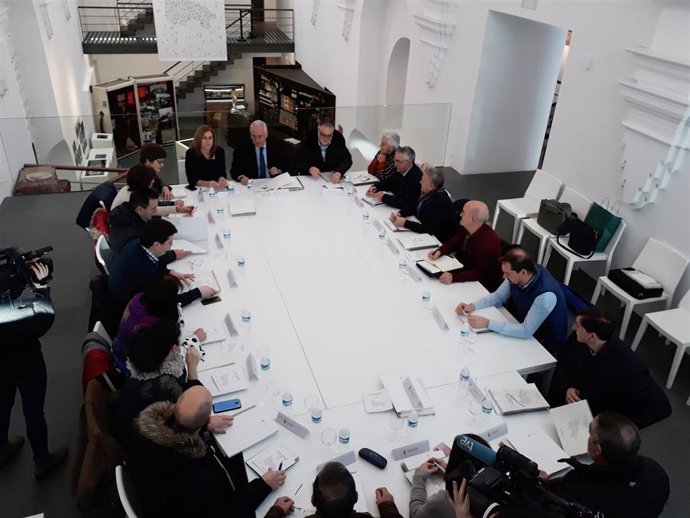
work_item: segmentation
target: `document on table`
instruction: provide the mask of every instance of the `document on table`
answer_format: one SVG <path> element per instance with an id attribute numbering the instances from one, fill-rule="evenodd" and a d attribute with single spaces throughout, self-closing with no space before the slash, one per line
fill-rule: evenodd
<path id="1" fill-rule="evenodd" d="M 234 425 L 226 429 L 225 433 L 215 435 L 215 439 L 227 457 L 231 457 L 278 433 L 278 428 L 274 421 L 267 416 L 262 408 L 254 406 L 239 411 L 234 414 Z"/>
<path id="2" fill-rule="evenodd" d="M 408 481 L 412 484 L 413 475 L 417 468 L 428 461 L 431 458 L 442 460 L 446 462 L 448 461 L 448 457 L 441 451 L 428 451 L 423 453 L 407 458 L 400 463 L 400 466 Z M 443 478 L 444 474 L 442 472 L 427 479 L 427 494 L 432 494 L 442 489 L 445 485 Z"/>
<path id="3" fill-rule="evenodd" d="M 246 198 L 242 199 L 233 200 L 230 204 L 230 212 L 231 216 L 237 216 L 252 215 L 256 214 L 256 212 L 253 200 L 250 198 Z"/>
<path id="4" fill-rule="evenodd" d="M 248 388 L 248 382 L 245 374 L 241 366 L 235 363 L 232 363 L 199 372 L 199 380 L 211 393 L 214 397 L 239 391 Z"/>
<path id="5" fill-rule="evenodd" d="M 356 186 L 376 183 L 378 180 L 378 178 L 370 174 L 366 171 L 349 171 L 344 175 L 352 184 Z"/>
<path id="6" fill-rule="evenodd" d="M 172 249 L 179 249 L 188 251 L 194 254 L 203 254 L 207 253 L 207 250 L 189 241 L 182 239 L 173 240 Z"/>
<path id="7" fill-rule="evenodd" d="M 368 196 L 366 196 L 360 199 L 371 206 L 376 206 L 384 204 L 384 202 L 380 200 L 377 200 Z"/>
<path id="8" fill-rule="evenodd" d="M 435 236 L 428 234 L 405 233 L 397 236 L 398 239 L 403 247 L 407 250 L 417 250 L 429 248 L 435 248 L 441 246 L 441 244 Z"/>
<path id="9" fill-rule="evenodd" d="M 208 286 L 220 293 L 221 289 L 216 277 L 213 271 L 207 271 L 205 272 L 200 272 L 194 273 L 194 278 L 188 286 L 184 291 L 188 291 L 203 286 Z"/>
<path id="10" fill-rule="evenodd" d="M 508 318 L 505 315 L 502 311 L 498 308 L 494 306 L 490 306 L 479 310 L 476 310 L 471 313 L 472 315 L 481 316 L 490 320 L 493 320 L 501 322 L 509 322 Z M 482 328 L 472 328 L 473 331 L 477 333 L 483 333 L 491 330 L 487 327 Z M 466 317 L 462 315 L 459 315 L 459 318 L 464 321 L 466 320 Z"/>
<path id="11" fill-rule="evenodd" d="M 188 190 L 183 186 L 174 186 L 171 191 L 174 199 L 181 199 L 186 198 L 188 194 Z"/>
<path id="12" fill-rule="evenodd" d="M 253 180 L 253 184 L 256 189 L 275 190 L 301 190 L 304 188 L 298 177 L 289 175 L 291 174 L 286 172 L 271 178 L 262 178 Z"/>
<path id="13" fill-rule="evenodd" d="M 508 389 L 488 389 L 489 394 L 491 395 L 498 411 L 503 415 L 507 415 L 515 413 L 548 409 L 549 405 L 539 391 L 534 383 Z"/>
<path id="14" fill-rule="evenodd" d="M 262 450 L 250 458 L 245 461 L 247 465 L 260 476 L 271 470 L 278 470 L 280 466 L 282 470 L 286 470 L 295 464 L 300 458 L 290 450 L 286 445 L 278 443 L 274 446 L 270 446 Z"/>
<path id="15" fill-rule="evenodd" d="M 398 226 L 389 219 L 385 219 L 384 222 L 388 229 L 394 232 L 411 232 L 411 230 L 404 227 Z M 405 219 L 413 222 L 420 223 L 420 221 L 414 216 L 410 216 Z"/>
<path id="16" fill-rule="evenodd" d="M 571 456 L 581 455 L 587 453 L 587 446 L 589 435 L 589 425 L 593 418 L 587 400 L 582 400 L 577 402 L 550 409 L 550 414 L 553 419 L 563 450 Z"/>
<path id="17" fill-rule="evenodd" d="M 562 462 L 558 462 L 559 459 L 569 458 L 568 454 L 561 448 L 541 429 L 535 428 L 532 432 L 526 433 L 516 433 L 508 434 L 507 439 L 508 443 L 517 451 L 536 463 L 540 469 L 546 472 L 550 476 L 565 469 L 569 469 L 569 465 Z"/>
<path id="18" fill-rule="evenodd" d="M 393 405 L 389 394 L 385 388 L 371 393 L 366 393 L 362 395 L 365 411 L 368 413 L 373 413 L 384 412 L 393 409 Z"/>
<path id="19" fill-rule="evenodd" d="M 417 378 L 407 376 L 389 375 L 383 375 L 380 380 L 387 391 L 391 399 L 394 408 L 397 413 L 403 415 L 409 414 L 412 410 L 416 410 L 419 415 L 433 415 L 435 412 L 432 401 L 421 383 Z"/>
<path id="20" fill-rule="evenodd" d="M 463 268 L 463 264 L 459 262 L 455 257 L 444 255 L 437 259 L 433 260 L 427 258 L 416 263 L 421 269 L 433 276 L 439 276 L 443 273 Z"/>

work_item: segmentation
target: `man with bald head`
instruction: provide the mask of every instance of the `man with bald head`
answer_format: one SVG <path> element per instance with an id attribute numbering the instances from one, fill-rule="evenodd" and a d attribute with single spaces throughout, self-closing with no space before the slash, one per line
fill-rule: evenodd
<path id="1" fill-rule="evenodd" d="M 429 254 L 429 259 L 436 259 L 442 255 L 448 255 L 452 254 L 463 264 L 463 268 L 455 271 L 442 274 L 439 280 L 444 284 L 449 284 L 455 282 L 463 282 L 478 281 L 489 291 L 493 291 L 498 288 L 502 280 L 502 274 L 499 259 L 501 255 L 501 245 L 500 240 L 495 232 L 486 222 L 489 217 L 489 209 L 485 203 L 475 200 L 466 202 L 460 215 L 460 229 L 453 237 L 436 250 Z"/>
<path id="2" fill-rule="evenodd" d="M 488 329 L 503 335 L 526 339 L 534 336 L 546 349 L 555 354 L 566 339 L 568 328 L 568 316 L 566 303 L 560 285 L 546 269 L 535 263 L 523 249 L 514 246 L 500 259 L 504 280 L 497 290 L 471 304 L 461 302 L 456 309 L 457 315 L 466 316 L 470 326 L 476 329 Z M 471 313 L 477 310 L 492 306 L 500 307 L 507 302 L 511 303 L 509 309 L 518 322 L 516 323 L 489 319 Z"/>
<path id="3" fill-rule="evenodd" d="M 256 509 L 271 491 L 283 485 L 286 477 L 284 471 L 270 470 L 265 474 L 249 483 L 233 476 L 228 461 L 210 445 L 206 444 L 200 432 L 211 416 L 212 396 L 204 386 L 193 386 L 185 391 L 175 404 L 168 402 L 158 402 L 149 406 L 140 413 L 135 422 L 138 433 L 128 461 L 128 467 L 144 516 L 186 517 L 193 516 L 231 516 L 239 518 L 254 518 Z M 289 498 L 279 497 L 272 508 L 274 512 L 281 510 L 286 514 L 291 510 L 293 503 Z"/>
<path id="4" fill-rule="evenodd" d="M 285 170 L 283 145 L 281 141 L 269 138 L 267 125 L 262 120 L 254 120 L 250 126 L 250 141 L 245 141 L 233 149 L 233 160 L 230 172 L 231 177 L 245 186 L 250 179 L 274 177 L 280 174 Z"/>
<path id="5" fill-rule="evenodd" d="M 652 459 L 638 454 L 641 444 L 641 440 L 637 426 L 628 418 L 613 412 L 602 412 L 596 416 L 589 426 L 589 434 L 587 452 L 593 462 L 589 464 L 583 464 L 574 458 L 566 461 L 574 468 L 562 478 L 549 484 L 549 489 L 561 497 L 582 504 L 598 516 L 609 518 L 656 518 L 661 514 L 670 492 L 668 475 L 660 465 Z"/>

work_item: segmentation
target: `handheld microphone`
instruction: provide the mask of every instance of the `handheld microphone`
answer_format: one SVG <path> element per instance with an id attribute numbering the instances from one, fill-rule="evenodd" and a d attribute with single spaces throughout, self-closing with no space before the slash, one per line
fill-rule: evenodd
<path id="1" fill-rule="evenodd" d="M 481 462 L 485 465 L 492 466 L 496 465 L 496 452 L 485 446 L 477 441 L 466 435 L 457 435 L 453 444 L 466 453 L 471 457 Z"/>

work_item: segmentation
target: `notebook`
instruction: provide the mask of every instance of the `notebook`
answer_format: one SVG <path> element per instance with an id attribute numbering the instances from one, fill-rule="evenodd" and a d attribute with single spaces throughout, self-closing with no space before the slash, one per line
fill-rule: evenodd
<path id="1" fill-rule="evenodd" d="M 437 277 L 446 272 L 447 272 L 463 268 L 463 264 L 459 262 L 455 257 L 444 255 L 435 260 L 426 259 L 416 262 L 417 266 L 428 274 L 433 277 Z"/>
<path id="2" fill-rule="evenodd" d="M 270 190 L 300 190 L 304 188 L 298 177 L 292 176 L 286 172 L 271 178 L 254 179 L 252 183 L 257 190 L 261 189 Z"/>
<path id="3" fill-rule="evenodd" d="M 389 219 L 384 219 L 384 223 L 391 231 L 396 232 L 410 232 L 411 230 L 404 227 L 400 227 L 396 225 Z M 407 219 L 414 222 L 419 223 L 421 222 L 414 216 L 410 216 L 405 219 Z"/>
<path id="4" fill-rule="evenodd" d="M 589 435 L 589 425 L 593 418 L 590 408 L 586 400 L 582 400 L 571 404 L 567 404 L 550 410 L 550 414 L 553 420 L 562 448 L 568 455 L 573 456 L 581 455 L 587 453 L 587 446 Z"/>
<path id="5" fill-rule="evenodd" d="M 241 410 L 234 414 L 234 419 L 233 426 L 226 429 L 224 434 L 218 434 L 214 436 L 216 441 L 227 457 L 231 457 L 278 433 L 278 428 L 274 421 L 269 418 L 262 408 L 254 406 Z"/>
<path id="6" fill-rule="evenodd" d="M 365 197 L 360 199 L 364 202 L 372 206 L 384 205 L 383 204 L 385 203 L 383 201 L 379 200 L 366 196 Z"/>
<path id="7" fill-rule="evenodd" d="M 379 179 L 365 171 L 350 171 L 345 174 L 346 178 L 355 186 L 372 184 L 377 182 Z"/>
<path id="8" fill-rule="evenodd" d="M 213 397 L 240 391 L 248 388 L 248 380 L 241 366 L 236 363 L 228 363 L 228 364 L 216 367 L 206 370 L 200 370 L 199 375 L 199 380 L 211 393 Z"/>
<path id="9" fill-rule="evenodd" d="M 411 233 L 400 233 L 397 237 L 402 246 L 407 250 L 417 250 L 429 248 L 436 248 L 442 245 L 435 236 L 425 233 L 421 234 Z"/>
<path id="10" fill-rule="evenodd" d="M 256 214 L 253 200 L 250 198 L 246 198 L 242 199 L 234 200 L 230 203 L 230 212 L 231 216 L 237 216 L 252 215 Z"/>
<path id="11" fill-rule="evenodd" d="M 269 469 L 274 470 L 282 469 L 287 470 L 299 460 L 299 456 L 293 453 L 286 445 L 280 443 L 273 446 L 268 446 L 245 461 L 247 465 L 260 476 L 264 475 Z"/>

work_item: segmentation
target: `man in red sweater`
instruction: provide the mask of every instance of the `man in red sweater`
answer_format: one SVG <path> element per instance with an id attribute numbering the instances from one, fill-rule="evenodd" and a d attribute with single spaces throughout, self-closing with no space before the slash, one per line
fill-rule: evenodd
<path id="1" fill-rule="evenodd" d="M 460 229 L 458 233 L 439 248 L 429 254 L 429 259 L 436 259 L 441 256 L 453 253 L 459 261 L 463 264 L 463 268 L 452 272 L 444 272 L 439 279 L 444 284 L 455 282 L 479 281 L 490 292 L 495 291 L 503 280 L 501 266 L 499 260 L 502 254 L 501 243 L 496 233 L 486 222 L 489 217 L 489 209 L 485 203 L 475 200 L 466 202 L 460 215 Z"/>

